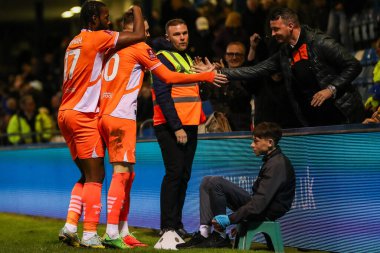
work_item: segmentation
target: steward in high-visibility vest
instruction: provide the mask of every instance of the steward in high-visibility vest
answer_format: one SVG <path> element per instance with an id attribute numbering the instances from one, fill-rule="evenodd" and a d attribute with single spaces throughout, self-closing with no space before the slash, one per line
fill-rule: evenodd
<path id="1" fill-rule="evenodd" d="M 205 122 L 206 117 L 202 109 L 202 102 L 199 93 L 199 88 L 198 83 L 190 83 L 186 84 L 171 84 L 171 96 L 173 100 L 175 108 L 179 117 L 181 121 L 182 125 L 198 125 Z M 184 54 L 187 59 L 186 61 L 182 55 L 176 52 L 162 50 L 157 53 L 157 55 L 163 54 L 167 59 L 173 66 L 177 72 L 191 74 L 190 68 L 192 65 L 192 59 L 186 54 Z M 153 120 L 155 126 L 166 123 L 166 120 L 161 109 L 156 100 L 156 95 L 154 89 L 152 89 L 152 96 L 154 108 L 154 113 Z"/>

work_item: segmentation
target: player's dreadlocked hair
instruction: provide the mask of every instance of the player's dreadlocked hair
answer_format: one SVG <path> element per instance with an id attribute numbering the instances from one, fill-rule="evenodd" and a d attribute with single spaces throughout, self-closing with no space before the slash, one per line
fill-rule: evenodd
<path id="1" fill-rule="evenodd" d="M 94 15 L 98 17 L 100 16 L 100 11 L 101 7 L 105 7 L 106 6 L 103 2 L 97 1 L 86 1 L 82 6 L 80 15 L 80 19 L 82 24 L 82 27 L 87 28 L 89 23 L 93 22 L 93 17 Z"/>

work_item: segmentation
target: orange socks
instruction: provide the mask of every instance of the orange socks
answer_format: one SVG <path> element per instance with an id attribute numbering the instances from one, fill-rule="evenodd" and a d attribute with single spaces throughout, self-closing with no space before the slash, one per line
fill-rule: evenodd
<path id="1" fill-rule="evenodd" d="M 112 180 L 109 189 L 107 200 L 107 214 L 108 212 L 107 220 L 107 224 L 113 224 L 118 225 L 119 223 L 119 219 L 120 213 L 123 203 L 125 196 L 125 187 L 130 177 L 130 173 L 114 173 L 112 177 Z"/>
<path id="2" fill-rule="evenodd" d="M 83 230 L 89 232 L 96 232 L 99 221 L 101 209 L 101 192 L 102 184 L 100 183 L 90 182 L 84 184 L 82 197 L 84 212 L 84 219 Z"/>
<path id="3" fill-rule="evenodd" d="M 71 193 L 71 197 L 69 206 L 68 211 L 66 222 L 72 225 L 77 226 L 78 223 L 81 216 L 82 210 L 82 198 L 83 184 L 79 183 L 76 183 L 73 188 Z"/>
<path id="4" fill-rule="evenodd" d="M 119 220 L 122 221 L 127 221 L 130 208 L 130 193 L 131 189 L 135 176 L 135 172 L 131 172 L 133 173 L 128 173 L 130 174 L 129 179 L 126 183 L 125 186 L 125 195 L 122 208 L 120 213 L 120 217 Z"/>

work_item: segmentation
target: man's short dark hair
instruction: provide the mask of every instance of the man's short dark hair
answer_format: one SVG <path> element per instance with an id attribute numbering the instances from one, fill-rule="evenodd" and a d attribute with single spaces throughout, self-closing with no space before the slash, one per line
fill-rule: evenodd
<path id="1" fill-rule="evenodd" d="M 134 17 L 133 12 L 125 12 L 122 18 L 122 26 L 125 27 L 123 26 L 128 25 L 132 23 L 133 23 L 134 19 Z"/>
<path id="2" fill-rule="evenodd" d="M 129 25 L 133 23 L 134 19 L 134 15 L 133 12 L 126 12 L 123 14 L 122 21 L 122 27 L 126 26 L 124 25 Z M 145 16 L 144 18 L 143 16 L 145 22 L 146 19 Z"/>
<path id="3" fill-rule="evenodd" d="M 101 8 L 106 6 L 103 2 L 97 1 L 86 1 L 82 6 L 81 8 L 80 19 L 83 27 L 87 28 L 89 23 L 93 22 L 93 16 L 96 15 L 94 16 L 100 17 L 100 10 Z"/>
<path id="4" fill-rule="evenodd" d="M 273 122 L 262 122 L 255 126 L 255 127 L 253 131 L 253 136 L 260 138 L 274 139 L 273 140 L 275 145 L 277 145 L 282 136 L 282 131 L 281 127 L 277 124 Z"/>
<path id="5" fill-rule="evenodd" d="M 281 18 L 287 22 L 290 22 L 294 24 L 299 25 L 299 21 L 297 13 L 293 10 L 289 8 L 283 7 L 278 7 L 280 8 L 276 8 L 270 13 L 269 17 L 270 21 L 274 21 L 279 19 L 280 18 Z"/>
<path id="6" fill-rule="evenodd" d="M 176 26 L 182 24 L 186 25 L 186 22 L 182 19 L 172 19 L 168 21 L 165 26 L 165 32 L 168 33 L 168 30 L 169 26 Z"/>

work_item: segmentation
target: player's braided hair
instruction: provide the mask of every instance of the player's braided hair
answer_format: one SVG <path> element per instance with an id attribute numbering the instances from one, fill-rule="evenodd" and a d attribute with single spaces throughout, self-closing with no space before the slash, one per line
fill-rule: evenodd
<path id="1" fill-rule="evenodd" d="M 86 28 L 88 28 L 89 23 L 92 23 L 93 21 L 93 17 L 94 15 L 98 17 L 100 16 L 100 11 L 101 7 L 105 7 L 106 6 L 103 2 L 97 1 L 86 1 L 82 6 L 80 15 L 80 19 L 83 27 Z"/>

